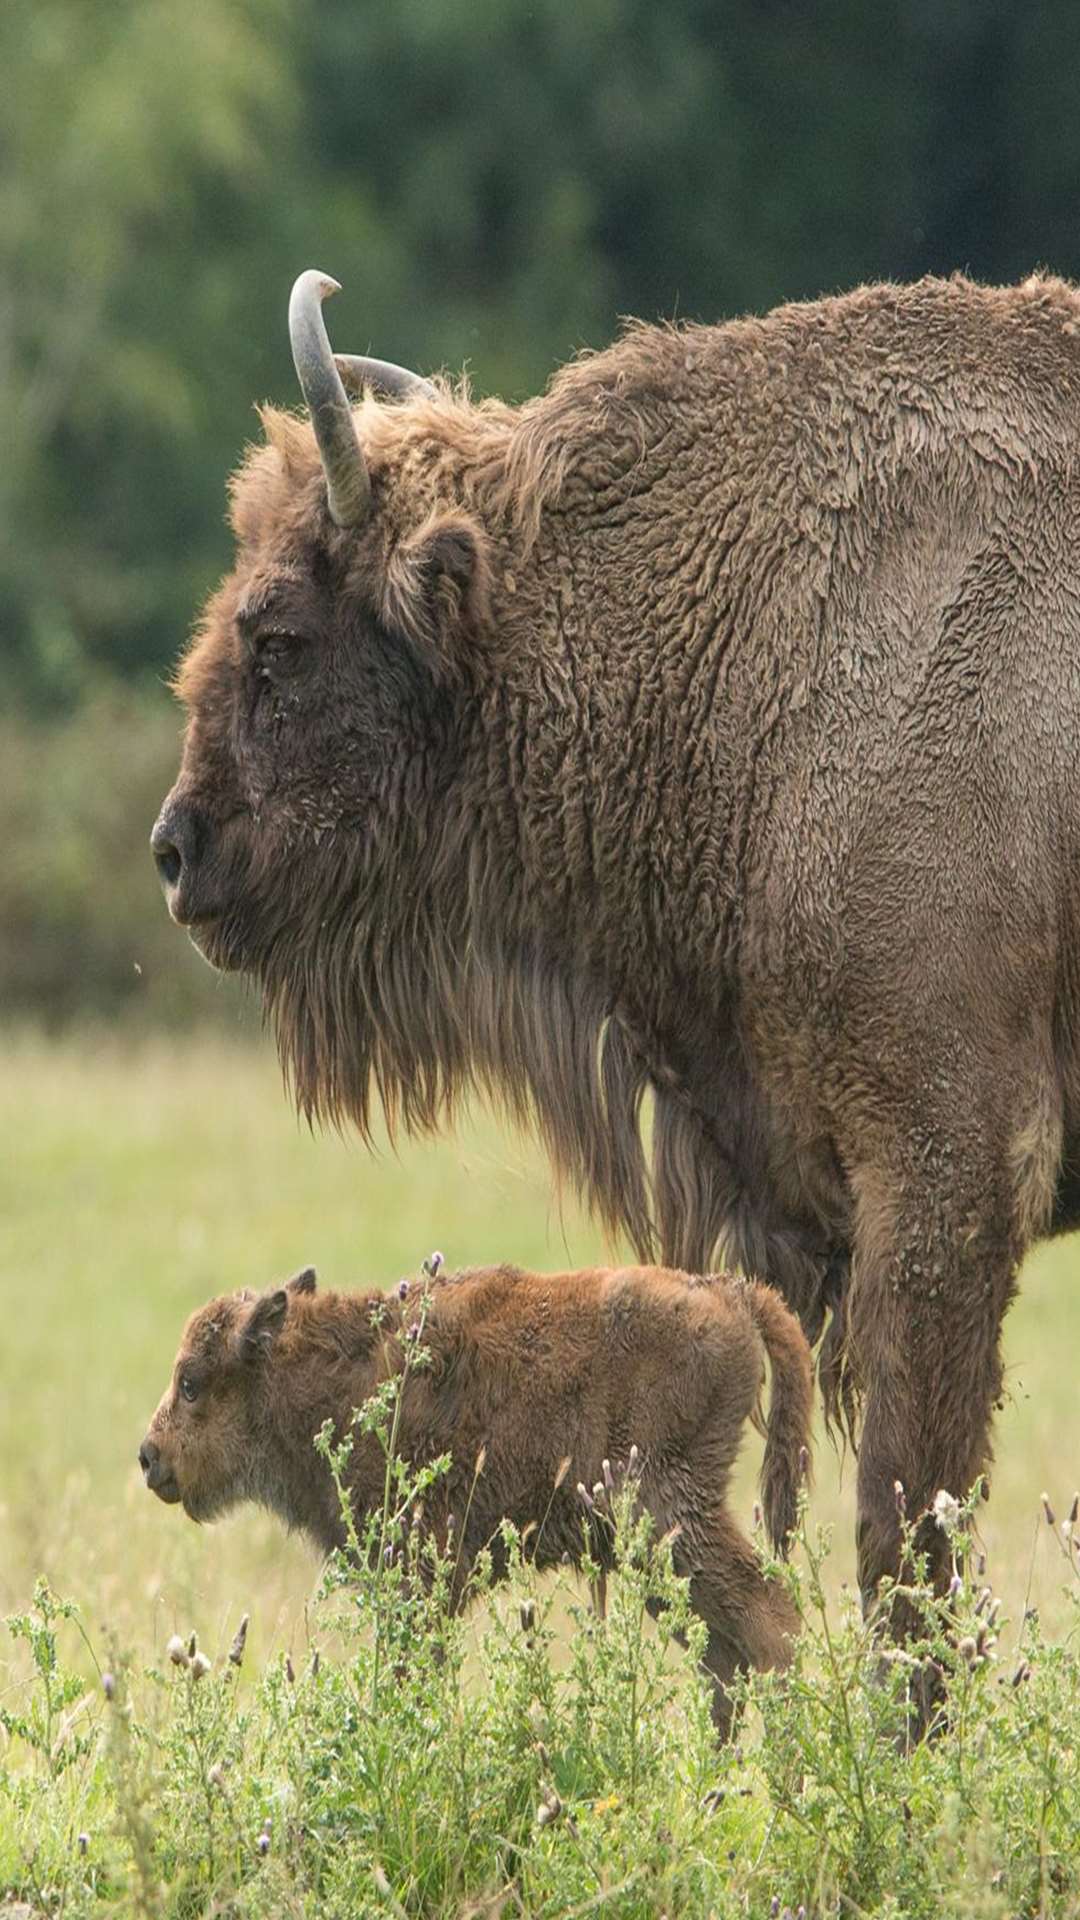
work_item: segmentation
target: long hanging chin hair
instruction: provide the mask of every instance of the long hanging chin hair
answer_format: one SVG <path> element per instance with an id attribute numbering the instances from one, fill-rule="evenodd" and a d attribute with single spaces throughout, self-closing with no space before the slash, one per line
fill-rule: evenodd
<path id="1" fill-rule="evenodd" d="M 528 937 L 512 938 L 503 930 L 514 921 L 503 896 L 498 915 L 469 906 L 479 893 L 477 868 L 436 907 L 433 891 L 399 883 L 371 888 L 323 848 L 323 859 L 270 938 L 260 937 L 258 971 L 265 1011 L 274 1028 L 287 1086 L 300 1111 L 313 1123 L 354 1124 L 370 1145 L 377 1106 L 391 1134 L 432 1135 L 451 1122 L 469 1096 L 478 1092 L 518 1125 L 538 1128 L 557 1171 L 584 1195 L 610 1231 L 625 1233 L 643 1263 L 662 1257 L 687 1272 L 706 1273 L 715 1263 L 719 1245 L 748 1272 L 769 1274 L 814 1340 L 833 1310 L 820 1368 L 827 1416 L 854 1438 L 856 1407 L 852 1382 L 843 1370 L 842 1280 L 794 1242 L 770 1241 L 768 1256 L 743 1216 L 738 1180 L 711 1129 L 670 1073 L 657 1068 L 615 1011 L 600 983 Z M 283 876 L 278 870 L 273 893 L 281 901 Z M 651 1094 L 651 1127 L 643 1110 Z M 651 1135 L 652 1173 L 645 1154 Z"/>

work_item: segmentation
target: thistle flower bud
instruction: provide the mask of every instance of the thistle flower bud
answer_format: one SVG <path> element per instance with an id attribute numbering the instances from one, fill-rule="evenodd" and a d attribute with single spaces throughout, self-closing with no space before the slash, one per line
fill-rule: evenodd
<path id="1" fill-rule="evenodd" d="M 202 1651 L 196 1650 L 190 1661 L 190 1673 L 193 1681 L 198 1681 L 211 1671 L 211 1661 Z"/>
<path id="2" fill-rule="evenodd" d="M 320 1653 L 318 1647 L 312 1653 L 310 1672 L 313 1680 L 317 1677 L 320 1669 Z"/>
<path id="3" fill-rule="evenodd" d="M 102 1688 L 107 1700 L 112 1701 L 116 1693 L 116 1684 L 115 1677 L 111 1671 L 106 1671 L 102 1676 Z"/>
<path id="4" fill-rule="evenodd" d="M 265 1857 L 268 1853 L 270 1849 L 270 1836 L 264 1831 L 259 1834 L 256 1840 L 256 1850 L 260 1856 Z"/>
<path id="5" fill-rule="evenodd" d="M 1031 1667 L 1025 1659 L 1021 1659 L 1011 1678 L 1011 1686 L 1015 1688 L 1024 1683 L 1031 1676 Z"/>
<path id="6" fill-rule="evenodd" d="M 188 1650 L 182 1638 L 174 1633 L 169 1639 L 166 1646 L 166 1652 L 171 1662 L 178 1667 L 185 1667 L 189 1665 L 190 1657 Z"/>
<path id="7" fill-rule="evenodd" d="M 286 1651 L 284 1663 L 284 1672 L 287 1683 L 291 1686 L 295 1684 L 295 1673 L 290 1654 Z"/>
<path id="8" fill-rule="evenodd" d="M 985 1576 L 987 1564 L 986 1552 L 980 1551 L 976 1554 L 974 1564 L 977 1577 L 981 1579 Z"/>
<path id="9" fill-rule="evenodd" d="M 628 1473 L 632 1476 L 636 1476 L 640 1468 L 640 1455 L 639 1450 L 636 1444 L 632 1444 L 629 1451 L 627 1466 Z"/>
<path id="10" fill-rule="evenodd" d="M 602 1460 L 602 1471 L 604 1486 L 609 1494 L 613 1493 L 615 1488 L 615 1484 L 610 1461 L 607 1457 Z"/>
<path id="11" fill-rule="evenodd" d="M 1068 1519 L 1071 1525 L 1075 1526 L 1080 1516 L 1080 1491 L 1074 1494 L 1070 1509 Z"/>
<path id="12" fill-rule="evenodd" d="M 88 1853 L 90 1841 L 88 1833 L 84 1831 L 78 1834 L 77 1839 L 77 1844 L 79 1855 L 84 1856 Z"/>
<path id="13" fill-rule="evenodd" d="M 192 1630 L 187 1647 L 187 1651 L 189 1659 L 193 1660 L 195 1656 L 197 1648 L 197 1640 L 196 1633 Z"/>
<path id="14" fill-rule="evenodd" d="M 607 1505 L 606 1490 L 602 1480 L 598 1480 L 594 1485 L 592 1490 L 594 1503 L 598 1508 L 602 1509 Z"/>
<path id="15" fill-rule="evenodd" d="M 443 1265 L 444 1257 L 441 1251 L 435 1250 L 422 1261 L 422 1271 L 428 1277 L 434 1279 Z"/>
<path id="16" fill-rule="evenodd" d="M 399 1299 L 403 1302 L 408 1298 L 410 1282 L 405 1278 L 402 1278 L 399 1282 L 397 1291 Z"/>
<path id="17" fill-rule="evenodd" d="M 228 1661 L 239 1669 L 243 1660 L 250 1617 L 246 1612 L 241 1618 L 228 1653 Z"/>
<path id="18" fill-rule="evenodd" d="M 780 1913 L 780 1903 L 779 1896 L 773 1895 L 770 1904 L 770 1920 L 777 1920 Z"/>
<path id="19" fill-rule="evenodd" d="M 966 1636 L 958 1642 L 957 1652 L 961 1659 L 969 1666 L 973 1666 L 978 1656 L 978 1647 L 975 1639 L 970 1636 Z"/>
<path id="20" fill-rule="evenodd" d="M 902 1518 L 906 1516 L 906 1495 L 902 1482 L 897 1478 L 894 1482 L 894 1496 L 897 1513 Z"/>
<path id="21" fill-rule="evenodd" d="M 763 1528 L 764 1520 L 763 1509 L 761 1503 L 755 1499 L 753 1504 L 752 1513 L 752 1526 L 755 1531 L 759 1531 Z"/>
<path id="22" fill-rule="evenodd" d="M 958 1572 L 954 1572 L 950 1579 L 948 1591 L 950 1598 L 955 1600 L 962 1593 L 964 1584 L 961 1576 Z"/>
<path id="23" fill-rule="evenodd" d="M 534 1631 L 536 1623 L 536 1608 L 535 1601 L 531 1598 L 527 1598 L 520 1603 L 519 1614 L 522 1630 L 525 1634 L 530 1634 Z"/>
<path id="24" fill-rule="evenodd" d="M 945 1533 L 951 1533 L 958 1528 L 960 1520 L 960 1505 L 957 1499 L 945 1489 L 939 1489 L 934 1498 L 933 1505 L 933 1512 L 936 1523 Z"/>
<path id="25" fill-rule="evenodd" d="M 984 1586 L 981 1590 L 977 1599 L 974 1610 L 976 1617 L 978 1617 L 986 1610 L 991 1598 L 991 1590 L 988 1586 Z"/>
<path id="26" fill-rule="evenodd" d="M 579 1481 L 576 1489 L 579 1497 L 590 1512 L 595 1511 L 594 1502 L 592 1496 L 584 1483 Z"/>
<path id="27" fill-rule="evenodd" d="M 421 1331 L 420 1323 L 413 1321 L 406 1330 L 406 1338 L 410 1344 L 414 1344 L 419 1340 Z"/>
<path id="28" fill-rule="evenodd" d="M 809 1475 L 811 1463 L 809 1449 L 804 1445 L 799 1448 L 798 1461 L 798 1471 L 800 1479 L 806 1479 Z"/>
<path id="29" fill-rule="evenodd" d="M 1047 1493 L 1044 1491 L 1041 1495 L 1041 1502 L 1045 1520 L 1050 1527 L 1056 1526 L 1056 1518 Z"/>

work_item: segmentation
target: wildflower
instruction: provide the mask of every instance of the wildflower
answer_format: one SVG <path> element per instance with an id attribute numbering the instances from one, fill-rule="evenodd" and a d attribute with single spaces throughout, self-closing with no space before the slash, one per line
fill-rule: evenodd
<path id="1" fill-rule="evenodd" d="M 630 1476 L 636 1476 L 640 1468 L 640 1457 L 639 1450 L 636 1444 L 632 1444 L 629 1451 L 627 1466 L 627 1471 Z"/>
<path id="2" fill-rule="evenodd" d="M 936 1493 L 933 1503 L 933 1512 L 936 1523 L 945 1533 L 951 1533 L 957 1530 L 960 1520 L 960 1505 L 957 1499 L 945 1489 L 941 1489 Z"/>
<path id="3" fill-rule="evenodd" d="M 197 1642 L 196 1633 L 193 1631 L 190 1636 L 187 1649 L 189 1659 L 193 1660 L 195 1656 L 197 1647 Z"/>
<path id="4" fill-rule="evenodd" d="M 543 1798 L 535 1814 L 536 1824 L 542 1828 L 556 1821 L 560 1816 L 563 1810 L 563 1805 L 560 1798 L 553 1788 L 543 1788 L 542 1792 Z"/>
<path id="5" fill-rule="evenodd" d="M 413 1321 L 406 1330 L 406 1338 L 410 1343 L 415 1344 L 419 1339 L 421 1331 L 420 1323 L 417 1321 Z"/>
<path id="6" fill-rule="evenodd" d="M 536 1619 L 536 1608 L 535 1601 L 531 1598 L 521 1601 L 519 1610 L 521 1626 L 524 1633 L 529 1634 L 535 1629 Z"/>
<path id="7" fill-rule="evenodd" d="M 602 1460 L 602 1472 L 604 1485 L 608 1494 L 614 1493 L 615 1485 L 610 1461 L 607 1457 Z"/>
<path id="8" fill-rule="evenodd" d="M 1015 1689 L 1030 1677 L 1032 1671 L 1030 1665 L 1025 1659 L 1022 1658 L 1013 1674 L 1010 1685 Z"/>
<path id="9" fill-rule="evenodd" d="M 167 1642 L 166 1652 L 171 1662 L 178 1667 L 186 1667 L 189 1663 L 190 1657 L 186 1646 L 182 1638 L 174 1633 Z"/>
<path id="10" fill-rule="evenodd" d="M 422 1262 L 422 1271 L 428 1277 L 434 1279 L 442 1266 L 444 1257 L 441 1251 L 435 1250 Z"/>
<path id="11" fill-rule="evenodd" d="M 211 1669 L 211 1661 L 205 1654 L 197 1650 L 191 1658 L 190 1663 L 191 1676 L 194 1681 L 201 1680 Z"/>
<path id="12" fill-rule="evenodd" d="M 808 1450 L 804 1444 L 799 1450 L 798 1461 L 798 1470 L 800 1478 L 805 1479 L 808 1477 L 810 1466 L 810 1455 Z"/>
<path id="13" fill-rule="evenodd" d="M 584 1483 L 579 1481 L 577 1484 L 577 1492 L 579 1497 L 590 1512 L 595 1511 L 593 1498 Z"/>
<path id="14" fill-rule="evenodd" d="M 405 1301 L 408 1297 L 410 1284 L 407 1278 L 402 1278 L 399 1283 L 398 1288 L 398 1296 L 401 1301 Z"/>
<path id="15" fill-rule="evenodd" d="M 216 1762 L 209 1770 L 207 1777 L 209 1785 L 219 1788 L 223 1787 L 224 1775 L 224 1770 L 221 1762 Z"/>
<path id="16" fill-rule="evenodd" d="M 966 1636 L 958 1642 L 957 1652 L 962 1660 L 969 1666 L 973 1666 L 978 1656 L 978 1647 L 975 1639 L 970 1636 Z"/>
<path id="17" fill-rule="evenodd" d="M 950 1597 L 955 1600 L 963 1592 L 963 1580 L 959 1572 L 954 1572 L 950 1579 L 948 1592 Z"/>
<path id="18" fill-rule="evenodd" d="M 286 1651 L 284 1663 L 284 1670 L 286 1681 L 291 1687 L 295 1682 L 295 1673 L 290 1654 Z"/>
<path id="19" fill-rule="evenodd" d="M 763 1511 L 760 1501 L 755 1500 L 753 1504 L 752 1513 L 752 1526 L 755 1532 L 762 1529 L 764 1520 Z"/>
<path id="20" fill-rule="evenodd" d="M 238 1668 L 242 1665 L 249 1622 L 249 1616 L 246 1612 L 241 1619 L 229 1650 L 228 1657 L 229 1662 Z"/>
<path id="21" fill-rule="evenodd" d="M 256 1850 L 260 1856 L 264 1857 L 269 1853 L 271 1843 L 269 1834 L 263 1830 L 258 1836 L 256 1842 Z"/>
<path id="22" fill-rule="evenodd" d="M 312 1679 L 318 1676 L 320 1665 L 320 1653 L 317 1648 L 313 1651 L 310 1670 Z"/>
<path id="23" fill-rule="evenodd" d="M 1071 1525 L 1075 1526 L 1080 1516 L 1080 1491 L 1074 1494 L 1068 1518 Z"/>
<path id="24" fill-rule="evenodd" d="M 1046 1491 L 1041 1494 L 1041 1502 L 1045 1519 L 1048 1525 L 1053 1528 L 1056 1524 L 1056 1518 Z"/>
<path id="25" fill-rule="evenodd" d="M 110 1701 L 114 1700 L 116 1689 L 116 1683 L 114 1675 L 110 1671 L 106 1671 L 102 1676 L 102 1686 L 106 1699 Z"/>
<path id="26" fill-rule="evenodd" d="M 77 1843 L 79 1854 L 83 1856 L 87 1854 L 90 1842 L 88 1833 L 84 1832 L 79 1832 L 77 1839 Z"/>
<path id="27" fill-rule="evenodd" d="M 902 1482 L 897 1478 L 894 1482 L 894 1496 L 897 1511 L 901 1518 L 906 1516 L 906 1495 Z"/>

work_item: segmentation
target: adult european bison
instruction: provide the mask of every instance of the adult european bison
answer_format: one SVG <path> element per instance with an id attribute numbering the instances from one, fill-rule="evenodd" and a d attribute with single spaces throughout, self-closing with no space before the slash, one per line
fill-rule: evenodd
<path id="1" fill-rule="evenodd" d="M 491 1545 L 497 1574 L 506 1571 L 497 1530 L 503 1517 L 530 1531 L 527 1550 L 541 1568 L 582 1557 L 584 1512 L 576 1485 L 599 1482 L 605 1462 L 626 1462 L 638 1447 L 638 1499 L 662 1533 L 675 1526 L 674 1565 L 690 1576 L 690 1600 L 710 1631 L 703 1661 L 715 1684 L 714 1720 L 725 1734 L 731 1717 L 726 1685 L 739 1668 L 786 1665 L 799 1616 L 783 1587 L 763 1576 L 753 1549 L 727 1511 L 725 1493 L 743 1429 L 757 1407 L 767 1352 L 772 1378 L 762 1477 L 763 1508 L 774 1546 L 785 1552 L 810 1428 L 811 1370 L 808 1348 L 795 1319 L 768 1286 L 645 1269 L 538 1275 L 502 1267 L 465 1272 L 393 1295 L 320 1292 L 309 1268 L 282 1289 L 217 1298 L 190 1317 L 168 1387 L 138 1454 L 150 1490 L 203 1521 L 246 1499 L 261 1502 L 327 1552 L 346 1543 L 342 1515 L 329 1472 L 313 1452 L 313 1437 L 328 1419 L 339 1438 L 349 1431 L 352 1412 L 401 1369 L 410 1332 L 421 1327 L 430 1365 L 405 1371 L 397 1427 L 399 1452 L 418 1465 L 451 1453 L 451 1470 L 425 1497 L 424 1526 L 445 1546 L 450 1517 L 456 1521 L 459 1601 L 478 1551 Z M 385 1458 L 376 1437 L 355 1443 L 344 1480 L 358 1524 L 384 1503 Z M 593 1552 L 603 1568 L 611 1565 L 611 1527 L 591 1528 Z"/>
<path id="2" fill-rule="evenodd" d="M 828 1408 L 860 1423 L 858 1548 L 864 1594 L 898 1562 L 897 1478 L 916 1514 L 941 1486 L 962 1494 L 987 1464 L 990 1415 L 1002 1387 L 999 1333 L 1024 1248 L 1080 1219 L 1080 292 L 1055 278 L 990 290 L 961 279 L 873 287 L 717 327 L 631 327 L 616 345 L 563 369 L 545 395 L 517 409 L 329 351 L 319 302 L 335 283 L 308 272 L 292 292 L 292 344 L 312 423 L 273 411 L 232 487 L 238 556 L 177 676 L 189 717 L 181 772 L 152 835 L 171 910 L 216 966 L 245 970 L 260 986 L 298 1102 L 309 1114 L 369 1122 L 373 1087 L 392 1120 L 432 1129 L 474 1084 L 536 1118 L 554 1158 L 646 1255 L 701 1271 L 714 1250 L 778 1287 L 817 1339 Z M 654 1100 L 651 1179 L 638 1123 L 647 1090 Z M 368 390 L 354 412 L 341 382 Z"/>

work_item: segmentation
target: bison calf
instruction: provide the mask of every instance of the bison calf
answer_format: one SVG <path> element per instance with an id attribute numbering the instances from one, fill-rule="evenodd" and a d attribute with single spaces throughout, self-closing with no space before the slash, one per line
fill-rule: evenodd
<path id="1" fill-rule="evenodd" d="M 768 1286 L 647 1268 L 541 1276 L 499 1266 L 430 1282 L 422 1334 L 431 1364 L 406 1372 L 399 1425 L 400 1451 L 417 1463 L 449 1451 L 453 1466 L 426 1501 L 426 1525 L 443 1541 L 452 1515 L 460 1534 L 463 1572 L 506 1517 L 530 1535 L 539 1566 L 581 1557 L 583 1509 L 575 1487 L 598 1480 L 605 1460 L 625 1461 L 636 1444 L 640 1461 L 639 1498 L 661 1532 L 678 1528 L 673 1555 L 709 1632 L 705 1662 L 715 1684 L 715 1722 L 725 1732 L 731 1715 L 725 1686 L 738 1668 L 785 1665 L 798 1616 L 784 1589 L 763 1577 L 754 1550 L 728 1512 L 724 1497 L 745 1421 L 756 1412 L 767 1352 L 773 1375 L 762 1474 L 762 1505 L 773 1544 L 784 1552 L 809 1437 L 811 1370 L 807 1345 L 794 1318 Z M 139 1453 L 147 1485 L 165 1502 L 181 1502 L 192 1519 L 207 1520 L 245 1499 L 267 1506 L 327 1551 L 344 1543 L 342 1519 L 331 1477 L 313 1451 L 313 1437 L 328 1419 L 339 1435 L 382 1380 L 401 1371 L 404 1347 L 422 1306 L 419 1283 L 392 1295 L 319 1292 L 309 1269 L 278 1290 L 220 1297 L 194 1314 L 185 1329 L 171 1380 Z M 347 1486 L 357 1518 L 383 1500 L 383 1460 L 376 1440 L 359 1436 L 348 1467 Z M 599 1527 L 593 1549 L 602 1562 L 609 1548 Z"/>

